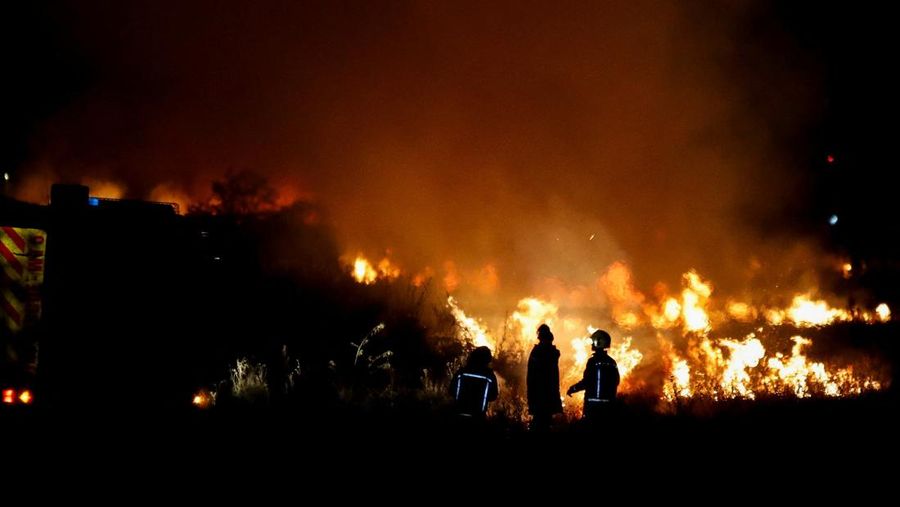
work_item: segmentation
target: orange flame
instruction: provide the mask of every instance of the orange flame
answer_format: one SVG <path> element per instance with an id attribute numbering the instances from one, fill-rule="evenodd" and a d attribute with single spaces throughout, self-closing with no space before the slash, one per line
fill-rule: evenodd
<path id="1" fill-rule="evenodd" d="M 684 325 L 685 331 L 706 334 L 711 330 L 709 318 L 705 310 L 706 303 L 712 291 L 711 285 L 703 282 L 698 274 L 692 270 L 684 275 L 684 281 L 687 286 L 682 292 L 682 316 L 684 320 Z"/>
<path id="2" fill-rule="evenodd" d="M 474 319 L 466 315 L 464 311 L 459 307 L 455 299 L 451 295 L 447 299 L 447 303 L 456 322 L 460 329 L 463 339 L 475 346 L 488 346 L 492 351 L 496 351 L 495 341 L 484 327 Z"/>
<path id="3" fill-rule="evenodd" d="M 714 399 L 729 398 L 755 399 L 759 393 L 777 395 L 789 394 L 799 397 L 807 397 L 817 394 L 828 396 L 842 396 L 859 394 L 865 391 L 882 389 L 882 382 L 874 378 L 854 374 L 852 367 L 831 369 L 821 362 L 809 361 L 803 350 L 813 344 L 812 340 L 799 336 L 794 336 L 790 357 L 778 351 L 773 355 L 768 355 L 761 341 L 752 332 L 744 340 L 720 339 L 715 341 L 705 338 L 697 345 L 690 348 L 691 358 L 703 375 L 690 376 L 691 369 L 688 362 L 682 359 L 672 350 L 668 354 L 670 375 L 671 379 L 664 387 L 663 398 L 670 402 L 679 397 L 686 398 L 701 395 Z"/>
<path id="4" fill-rule="evenodd" d="M 353 261 L 351 275 L 359 283 L 369 285 L 374 283 L 380 279 L 395 279 L 400 276 L 401 270 L 390 262 L 389 258 L 384 258 L 375 266 L 360 253 Z"/>
<path id="5" fill-rule="evenodd" d="M 121 199 L 125 194 L 125 189 L 123 185 L 109 180 L 93 179 L 86 179 L 83 183 L 89 187 L 91 196 L 110 199 Z"/>
<path id="6" fill-rule="evenodd" d="M 882 322 L 886 322 L 890 321 L 891 317 L 891 311 L 886 303 L 880 303 L 876 308 L 876 312 L 880 321 Z"/>
<path id="7" fill-rule="evenodd" d="M 872 310 L 834 308 L 824 300 L 813 299 L 810 292 L 794 295 L 787 307 L 757 306 L 750 302 L 730 299 L 718 306 L 713 298 L 713 285 L 693 269 L 683 275 L 679 297 L 667 295 L 664 285 L 658 284 L 653 297 L 646 297 L 633 286 L 631 275 L 625 263 L 614 263 L 601 275 L 597 286 L 606 296 L 608 318 L 615 339 L 609 353 L 618 362 L 621 378 L 620 393 L 628 393 L 658 385 L 647 375 L 662 368 L 664 381 L 657 396 L 667 402 L 700 397 L 716 400 L 737 398 L 754 399 L 768 395 L 817 396 L 846 396 L 883 388 L 888 380 L 853 366 L 838 367 L 807 359 L 806 352 L 813 344 L 811 339 L 797 335 L 792 338 L 794 344 L 789 352 L 766 348 L 766 326 L 820 327 L 851 320 L 873 324 L 891 321 L 890 309 L 884 302 Z M 561 348 L 561 383 L 570 385 L 580 379 L 591 351 L 589 335 L 597 329 L 565 309 L 572 301 L 529 297 L 520 299 L 498 333 L 492 333 L 484 323 L 464 310 L 454 297 L 448 297 L 447 305 L 458 326 L 459 339 L 475 346 L 488 346 L 498 355 L 522 362 L 536 341 L 535 333 L 539 325 L 548 324 L 560 343 L 571 345 Z M 386 258 L 375 266 L 360 254 L 354 259 L 352 276 L 360 283 L 370 284 L 378 280 L 398 278 L 401 271 Z M 739 339 L 715 336 L 715 327 L 729 323 L 754 324 L 757 330 Z M 462 276 L 451 261 L 445 267 L 447 289 L 462 282 L 482 293 L 474 276 Z M 492 264 L 479 272 L 490 288 L 495 286 L 496 270 Z M 565 399 L 566 412 L 576 416 L 581 406 L 580 397 Z M 659 351 L 634 347 L 654 334 Z M 565 298 L 566 291 L 557 291 L 558 298 Z M 422 276 L 434 273 L 427 267 Z"/>
<path id="8" fill-rule="evenodd" d="M 836 321 L 847 321 L 852 320 L 852 315 L 848 311 L 839 309 L 831 308 L 824 300 L 814 301 L 805 295 L 798 295 L 793 300 L 792 306 L 787 311 L 787 315 L 793 323 L 799 327 L 810 327 L 826 325 Z"/>

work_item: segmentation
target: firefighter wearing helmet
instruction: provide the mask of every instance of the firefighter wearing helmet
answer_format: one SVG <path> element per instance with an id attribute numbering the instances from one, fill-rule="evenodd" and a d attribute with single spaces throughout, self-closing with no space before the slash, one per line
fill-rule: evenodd
<path id="1" fill-rule="evenodd" d="M 491 350 L 485 346 L 481 346 L 474 349 L 470 354 L 465 365 L 455 375 L 450 385 L 451 395 L 455 398 L 457 412 L 460 416 L 484 419 L 489 403 L 498 398 L 498 384 L 496 376 L 490 366 L 492 359 Z"/>
<path id="2" fill-rule="evenodd" d="M 589 420 L 596 420 L 610 411 L 613 405 L 620 379 L 617 363 L 606 351 L 611 345 L 611 337 L 606 331 L 598 330 L 591 335 L 593 355 L 587 360 L 582 380 L 570 387 L 567 392 L 570 397 L 574 392 L 585 391 L 584 402 L 584 417 Z"/>

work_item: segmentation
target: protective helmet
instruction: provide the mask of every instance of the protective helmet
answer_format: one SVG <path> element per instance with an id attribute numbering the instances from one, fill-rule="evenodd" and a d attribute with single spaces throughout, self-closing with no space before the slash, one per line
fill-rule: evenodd
<path id="1" fill-rule="evenodd" d="M 487 366 L 492 360 L 492 354 L 490 348 L 486 346 L 479 346 L 471 352 L 468 360 L 470 365 L 475 366 Z"/>
<path id="2" fill-rule="evenodd" d="M 607 331 L 601 330 L 596 330 L 591 336 L 592 344 L 592 348 L 596 350 L 606 349 L 610 347 L 611 343 L 611 337 Z"/>
<path id="3" fill-rule="evenodd" d="M 546 324 L 542 324 L 538 327 L 537 332 L 538 338 L 539 340 L 548 339 L 552 342 L 554 337 L 548 325 Z"/>

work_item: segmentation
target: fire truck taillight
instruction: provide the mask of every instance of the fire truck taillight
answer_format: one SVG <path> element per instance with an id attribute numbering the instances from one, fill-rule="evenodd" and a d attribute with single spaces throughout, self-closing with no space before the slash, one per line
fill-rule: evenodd
<path id="1" fill-rule="evenodd" d="M 22 390 L 17 392 L 17 389 L 8 388 L 3 390 L 2 391 L 2 403 L 10 405 L 18 403 L 29 405 L 33 403 L 34 397 L 31 391 L 27 389 Z"/>

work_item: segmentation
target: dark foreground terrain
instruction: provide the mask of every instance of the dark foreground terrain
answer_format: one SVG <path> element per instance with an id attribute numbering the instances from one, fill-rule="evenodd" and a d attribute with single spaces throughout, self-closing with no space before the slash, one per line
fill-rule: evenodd
<path id="1" fill-rule="evenodd" d="M 525 492 L 532 487 L 580 495 L 589 492 L 590 484 L 637 484 L 634 495 L 688 495 L 697 488 L 759 494 L 768 488 L 813 495 L 827 495 L 831 488 L 860 488 L 860 494 L 894 490 L 900 456 L 897 396 L 892 391 L 854 399 L 784 400 L 706 404 L 700 402 L 668 416 L 643 407 L 639 401 L 625 402 L 614 419 L 595 429 L 560 419 L 550 434 L 533 435 L 520 423 L 494 418 L 483 424 L 465 424 L 439 409 L 413 405 L 361 409 L 333 407 L 325 411 L 248 407 L 179 413 L 86 414 L 34 413 L 4 414 L 0 429 L 4 437 L 4 462 L 26 464 L 34 477 L 93 475 L 132 483 L 158 482 L 161 488 L 183 479 L 216 493 L 272 481 L 280 488 L 325 489 L 333 495 L 383 495 L 407 497 L 419 486 L 466 488 L 486 484 Z M 680 484 L 684 491 L 655 489 L 660 484 Z M 289 476 L 287 484 L 275 477 Z"/>

